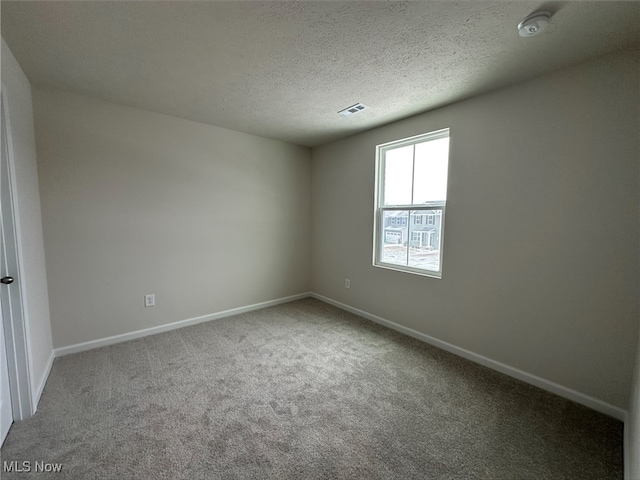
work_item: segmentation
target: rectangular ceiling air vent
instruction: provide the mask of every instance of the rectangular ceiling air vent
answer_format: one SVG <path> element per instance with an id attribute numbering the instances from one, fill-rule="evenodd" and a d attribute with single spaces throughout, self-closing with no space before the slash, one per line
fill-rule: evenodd
<path id="1" fill-rule="evenodd" d="M 338 112 L 341 115 L 347 116 L 355 114 L 360 112 L 368 108 L 368 107 L 360 103 L 357 103 L 353 105 L 342 110 Z"/>

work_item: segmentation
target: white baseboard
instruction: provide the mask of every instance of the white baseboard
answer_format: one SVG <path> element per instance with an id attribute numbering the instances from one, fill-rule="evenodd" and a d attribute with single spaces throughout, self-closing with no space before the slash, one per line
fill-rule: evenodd
<path id="1" fill-rule="evenodd" d="M 319 294 L 312 292 L 310 296 L 317 299 L 375 322 L 462 357 L 555 394 L 625 422 L 627 411 L 603 401 L 526 372 L 459 347 L 370 313 L 350 306 Z"/>
<path id="2" fill-rule="evenodd" d="M 36 413 L 38 405 L 51 371 L 55 357 L 55 352 L 56 351 L 52 350 L 46 366 L 36 390 L 33 392 L 32 399 L 32 415 Z"/>
<path id="3" fill-rule="evenodd" d="M 311 296 L 310 292 L 304 293 L 236 308 L 201 316 L 178 321 L 158 326 L 95 340 L 58 348 L 54 350 L 55 357 L 67 355 L 127 341 L 180 328 L 247 312 L 265 308 L 276 305 L 293 301 Z"/>

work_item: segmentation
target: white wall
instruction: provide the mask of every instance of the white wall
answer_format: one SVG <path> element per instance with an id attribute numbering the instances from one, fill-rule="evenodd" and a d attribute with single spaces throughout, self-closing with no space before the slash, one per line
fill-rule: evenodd
<path id="1" fill-rule="evenodd" d="M 306 292 L 310 285 L 310 149 L 45 88 L 33 88 L 44 231 L 54 344 L 58 348 Z M 156 295 L 156 307 L 145 308 L 142 297 L 149 292 Z"/>
<path id="2" fill-rule="evenodd" d="M 623 52 L 379 128 L 312 150 L 312 291 L 392 321 L 626 410 L 628 403 L 638 327 L 638 161 L 639 143 L 638 52 Z M 444 247 L 443 276 L 441 280 L 376 268 L 371 265 L 374 200 L 374 161 L 375 145 L 443 128 L 451 128 L 449 192 Z M 351 278 L 351 289 L 344 289 L 344 278 Z"/>
<path id="3" fill-rule="evenodd" d="M 6 95 L 8 118 L 12 139 L 17 207 L 16 227 L 19 232 L 24 292 L 23 293 L 31 386 L 33 394 L 32 405 L 34 413 L 53 359 L 52 339 L 43 240 L 40 199 L 39 191 L 31 91 L 30 83 L 3 39 L 2 40 L 1 61 L 2 73 L 1 77 L 3 91 Z"/>

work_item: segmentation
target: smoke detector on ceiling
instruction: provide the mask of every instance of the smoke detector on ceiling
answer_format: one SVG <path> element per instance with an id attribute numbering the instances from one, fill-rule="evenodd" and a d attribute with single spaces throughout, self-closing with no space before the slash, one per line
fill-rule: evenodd
<path id="1" fill-rule="evenodd" d="M 531 37 L 541 32 L 547 25 L 551 17 L 551 13 L 543 11 L 544 12 L 536 12 L 524 18 L 517 26 L 519 35 L 523 37 Z"/>
<path id="2" fill-rule="evenodd" d="M 368 107 L 360 103 L 357 103 L 353 105 L 342 110 L 338 112 L 341 115 L 345 116 L 349 116 L 360 112 L 368 108 Z"/>

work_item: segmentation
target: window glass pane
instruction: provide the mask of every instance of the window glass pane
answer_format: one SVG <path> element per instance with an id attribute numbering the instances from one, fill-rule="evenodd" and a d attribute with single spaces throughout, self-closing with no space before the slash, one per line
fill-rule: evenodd
<path id="1" fill-rule="evenodd" d="M 415 145 L 415 167 L 413 193 L 413 204 L 417 205 L 433 201 L 446 201 L 447 186 L 449 137 L 428 141 L 421 143 Z"/>
<path id="2" fill-rule="evenodd" d="M 382 218 L 382 227 L 380 231 L 381 236 L 380 241 L 380 262 L 402 265 L 407 265 L 407 242 L 408 234 L 407 223 L 408 211 L 384 211 Z"/>
<path id="3" fill-rule="evenodd" d="M 442 220 L 442 210 L 422 210 L 420 211 L 411 211 L 409 229 L 410 237 L 408 256 L 408 265 L 412 267 L 433 271 L 440 271 L 440 244 Z M 423 221 L 419 224 L 417 219 L 423 219 L 433 215 L 433 224 Z"/>
<path id="4" fill-rule="evenodd" d="M 413 145 L 385 151 L 384 170 L 384 188 L 383 199 L 384 205 L 407 205 L 411 203 L 411 199 L 413 168 Z"/>

